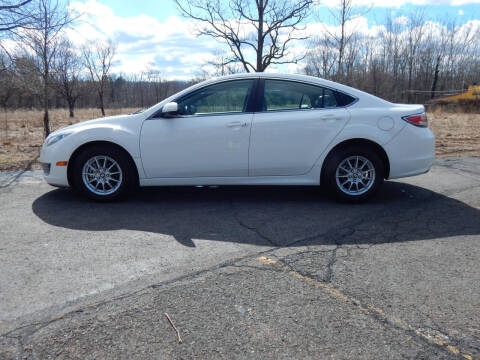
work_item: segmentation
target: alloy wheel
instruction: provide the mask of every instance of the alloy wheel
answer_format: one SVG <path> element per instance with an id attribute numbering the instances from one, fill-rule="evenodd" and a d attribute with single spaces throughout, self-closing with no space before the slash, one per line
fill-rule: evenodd
<path id="1" fill-rule="evenodd" d="M 375 169 L 372 162 L 368 159 L 362 156 L 351 156 L 342 160 L 337 167 L 335 175 L 338 188 L 347 195 L 361 195 L 367 192 L 373 185 L 375 181 Z"/>
<path id="2" fill-rule="evenodd" d="M 82 179 L 84 184 L 88 190 L 97 195 L 103 196 L 111 194 L 119 189 L 123 180 L 123 173 L 121 168 L 117 161 L 108 156 L 102 155 L 97 155 L 86 161 L 82 170 Z"/>

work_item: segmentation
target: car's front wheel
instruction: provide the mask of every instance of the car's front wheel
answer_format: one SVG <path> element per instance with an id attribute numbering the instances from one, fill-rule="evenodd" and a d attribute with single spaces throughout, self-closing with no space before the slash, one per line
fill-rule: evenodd
<path id="1" fill-rule="evenodd" d="M 350 146 L 338 150 L 327 159 L 323 180 L 334 195 L 341 200 L 351 202 L 361 202 L 366 200 L 373 196 L 383 183 L 384 175 L 384 165 L 381 159 L 373 149 L 367 147 L 365 148 L 358 146 Z"/>
<path id="2" fill-rule="evenodd" d="M 117 199 L 126 194 L 133 186 L 133 174 L 132 167 L 128 160 L 122 152 L 114 147 L 104 146 L 93 146 L 81 152 L 74 161 L 73 168 L 73 176 L 74 188 L 93 199 L 106 201 Z"/>

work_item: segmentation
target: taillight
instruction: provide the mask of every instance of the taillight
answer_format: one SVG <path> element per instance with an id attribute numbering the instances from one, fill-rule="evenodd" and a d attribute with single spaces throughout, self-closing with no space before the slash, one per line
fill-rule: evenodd
<path id="1" fill-rule="evenodd" d="M 420 113 L 422 114 L 418 114 L 410 115 L 402 117 L 402 119 L 413 125 L 420 127 L 426 127 L 428 126 L 428 122 L 427 117 L 425 113 Z"/>

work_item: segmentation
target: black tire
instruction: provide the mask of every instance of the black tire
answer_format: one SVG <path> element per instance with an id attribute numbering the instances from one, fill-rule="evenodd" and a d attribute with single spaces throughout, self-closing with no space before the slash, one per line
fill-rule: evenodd
<path id="1" fill-rule="evenodd" d="M 326 186 L 329 194 L 334 196 L 338 200 L 346 202 L 355 203 L 363 202 L 371 198 L 379 189 L 383 183 L 385 172 L 385 165 L 379 155 L 371 148 L 367 146 L 351 145 L 337 150 L 327 157 L 324 169 L 322 173 L 322 184 Z M 364 186 L 364 182 L 358 182 L 359 186 L 354 184 L 350 193 L 346 188 L 353 182 L 348 178 L 343 178 L 337 182 L 337 168 L 348 159 L 353 163 L 357 157 L 360 159 L 365 159 L 370 162 L 365 165 L 368 168 L 373 166 L 374 171 L 368 173 L 373 175 L 368 179 L 364 179 L 368 186 Z M 345 176 L 349 173 L 339 170 L 339 176 Z M 345 185 L 342 191 L 341 181 L 351 181 Z M 360 177 L 367 173 L 360 172 L 355 175 Z M 356 186 L 358 193 L 354 193 Z M 356 182 L 356 177 L 351 179 Z"/>
<path id="2" fill-rule="evenodd" d="M 93 145 L 83 150 L 73 161 L 72 176 L 73 188 L 83 195 L 98 201 L 111 201 L 119 199 L 123 197 L 133 190 L 137 186 L 136 171 L 135 166 L 123 151 L 113 146 L 103 145 Z M 96 193 L 86 185 L 83 176 L 83 170 L 86 163 L 96 157 L 100 157 L 99 161 L 102 165 L 102 157 L 107 159 L 107 167 L 112 164 L 111 160 L 115 161 L 120 169 L 120 175 L 112 175 L 110 184 L 116 184 L 108 190 L 108 185 L 104 186 L 106 192 L 102 194 L 98 193 L 102 190 L 100 185 Z M 92 187 L 97 184 L 94 179 Z"/>

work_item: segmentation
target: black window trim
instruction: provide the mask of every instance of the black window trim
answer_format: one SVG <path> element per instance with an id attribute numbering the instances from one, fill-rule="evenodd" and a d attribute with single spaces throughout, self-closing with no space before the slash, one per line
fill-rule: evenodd
<path id="1" fill-rule="evenodd" d="M 261 89 L 261 92 L 258 100 L 259 106 L 256 107 L 256 112 L 269 113 L 291 111 L 305 111 L 318 110 L 339 109 L 343 109 L 351 106 L 358 102 L 359 98 L 350 94 L 332 87 L 321 84 L 305 81 L 293 79 L 288 79 L 276 77 L 265 77 L 259 79 L 259 84 L 258 88 Z M 336 94 L 338 92 L 356 99 L 349 104 L 344 106 L 336 106 L 317 108 L 299 108 L 289 109 L 267 110 L 263 110 L 265 84 L 265 80 L 273 80 L 305 84 L 318 87 L 320 88 L 329 89 L 333 91 L 338 102 Z"/>
<path id="2" fill-rule="evenodd" d="M 240 115 L 246 114 L 250 114 L 254 113 L 255 105 L 257 101 L 258 87 L 258 77 L 245 77 L 247 78 L 228 79 L 207 84 L 206 85 L 189 92 L 179 97 L 172 100 L 172 102 L 176 102 L 178 103 L 187 97 L 192 96 L 197 93 L 202 91 L 206 88 L 212 86 L 225 83 L 232 82 L 248 80 L 252 80 L 253 82 L 250 92 L 247 96 L 246 105 L 246 111 L 234 112 L 212 113 L 208 114 L 190 115 L 175 115 L 174 118 L 193 118 L 217 116 Z M 156 119 L 161 118 L 162 108 L 149 117 L 149 119 Z"/>

